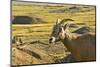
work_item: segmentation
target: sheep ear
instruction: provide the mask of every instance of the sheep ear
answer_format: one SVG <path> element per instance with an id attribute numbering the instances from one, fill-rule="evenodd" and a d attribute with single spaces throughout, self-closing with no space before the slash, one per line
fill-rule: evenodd
<path id="1" fill-rule="evenodd" d="M 70 24 L 68 23 L 64 25 L 64 30 L 69 28 Z"/>
<path id="2" fill-rule="evenodd" d="M 60 23 L 61 21 L 61 19 L 57 19 L 56 21 L 56 25 Z"/>

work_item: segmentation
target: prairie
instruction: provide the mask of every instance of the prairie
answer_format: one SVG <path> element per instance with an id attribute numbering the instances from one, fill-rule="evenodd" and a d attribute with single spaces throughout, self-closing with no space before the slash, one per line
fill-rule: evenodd
<path id="1" fill-rule="evenodd" d="M 44 22 L 45 20 L 45 23 L 41 23 L 43 22 L 36 24 L 18 24 L 13 24 L 13 21 L 12 24 L 12 37 L 14 36 L 18 36 L 18 38 L 21 38 L 24 43 L 25 44 L 16 46 L 16 44 L 12 44 L 12 65 L 20 65 L 37 64 L 44 64 L 57 63 L 54 61 L 61 59 L 65 57 L 65 55 L 69 55 L 71 53 L 67 50 L 65 50 L 65 49 L 64 45 L 60 42 L 59 42 L 55 44 L 49 44 L 48 40 L 50 36 L 52 30 L 52 26 L 55 24 L 56 20 L 56 19 L 60 18 L 61 19 L 65 18 L 69 18 L 73 19 L 75 24 L 80 24 L 78 28 L 70 28 L 71 32 L 72 31 L 76 30 L 83 26 L 87 26 L 92 28 L 95 29 L 95 14 L 96 16 L 95 6 L 84 5 L 66 4 L 57 4 L 45 3 L 23 2 L 13 1 L 12 4 L 12 16 L 29 16 L 33 18 L 36 17 L 43 19 Z M 34 41 L 40 41 L 38 42 L 29 44 Z M 35 57 L 35 55 L 39 55 L 40 56 L 39 58 Z M 84 23 L 85 25 L 82 24 Z M 42 43 L 39 42 L 44 42 Z M 46 44 L 42 44 L 44 43 L 45 43 Z M 64 51 L 68 51 L 66 52 Z M 34 53 L 36 54 L 33 54 Z"/>

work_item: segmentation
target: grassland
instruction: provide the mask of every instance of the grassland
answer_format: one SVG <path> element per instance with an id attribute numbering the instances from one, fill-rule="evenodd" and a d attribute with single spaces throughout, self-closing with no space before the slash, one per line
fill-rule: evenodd
<path id="1" fill-rule="evenodd" d="M 66 18 L 70 18 L 76 21 L 73 23 L 85 23 L 87 26 L 95 28 L 95 6 L 90 6 L 86 5 L 86 6 L 81 5 L 77 5 L 61 4 L 56 4 L 34 3 L 21 2 L 17 2 L 13 1 L 12 4 L 12 16 L 29 16 L 33 18 L 36 17 L 38 17 L 44 20 L 47 23 L 33 24 L 22 25 L 18 24 L 12 24 L 12 36 L 18 36 L 22 38 L 24 40 L 22 41 L 28 42 L 36 40 L 39 40 L 48 44 L 48 40 L 52 30 L 52 25 L 54 25 L 56 20 L 56 19 L 60 18 L 61 19 Z M 65 48 L 62 43 L 59 43 L 54 45 L 49 46 L 51 45 L 35 44 L 25 44 L 25 47 L 22 48 L 27 49 L 33 51 L 34 51 L 39 54 L 43 56 L 48 57 L 49 55 L 48 61 L 46 57 L 44 60 L 42 56 L 42 60 L 38 59 L 33 56 L 30 55 L 26 53 L 22 53 L 24 52 L 17 49 L 14 47 L 12 47 L 12 60 L 13 58 L 12 62 L 14 65 L 18 65 L 35 64 L 39 64 L 50 63 L 54 63 L 54 60 L 59 59 L 62 57 L 64 57 L 65 53 Z M 79 10 L 75 11 L 69 10 L 69 8 L 74 7 L 72 6 L 78 7 Z M 71 31 L 78 29 L 76 28 L 70 28 Z M 44 55 L 40 54 L 40 52 L 42 52 L 47 55 Z M 23 60 L 26 56 L 27 60 Z M 63 12 L 58 12 L 60 11 L 65 11 Z M 18 56 L 20 55 L 21 57 Z M 56 55 L 56 59 L 55 57 Z M 33 61 L 34 59 L 34 63 Z M 48 47 L 50 48 L 47 48 Z M 36 48 L 38 49 L 35 49 Z M 47 53 L 49 54 L 46 54 Z"/>

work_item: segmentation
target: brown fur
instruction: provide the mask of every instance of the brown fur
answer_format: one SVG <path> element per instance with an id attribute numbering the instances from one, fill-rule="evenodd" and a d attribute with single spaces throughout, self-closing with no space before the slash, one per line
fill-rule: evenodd
<path id="1" fill-rule="evenodd" d="M 61 39 L 61 40 L 65 46 L 66 47 L 69 49 L 69 51 L 71 51 L 71 53 L 74 55 L 77 61 L 93 61 L 96 60 L 96 54 L 95 53 L 96 52 L 96 49 L 95 48 L 97 47 L 95 46 L 95 35 L 94 34 L 87 33 L 80 36 L 76 36 L 74 35 L 72 36 L 70 35 L 72 37 L 72 39 L 69 39 L 69 37 L 67 37 L 66 35 L 64 39 Z M 75 36 L 75 37 L 74 36 Z"/>

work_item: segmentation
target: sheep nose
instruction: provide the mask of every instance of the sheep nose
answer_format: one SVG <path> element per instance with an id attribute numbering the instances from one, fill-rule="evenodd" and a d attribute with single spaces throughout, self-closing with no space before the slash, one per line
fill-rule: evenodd
<path id="1" fill-rule="evenodd" d="M 51 37 L 49 40 L 49 42 L 50 44 L 55 42 L 55 37 Z"/>
<path id="2" fill-rule="evenodd" d="M 53 38 L 50 38 L 49 41 L 50 45 L 52 42 Z"/>

